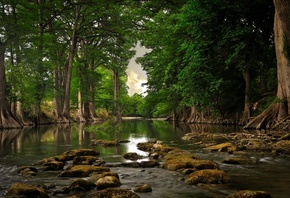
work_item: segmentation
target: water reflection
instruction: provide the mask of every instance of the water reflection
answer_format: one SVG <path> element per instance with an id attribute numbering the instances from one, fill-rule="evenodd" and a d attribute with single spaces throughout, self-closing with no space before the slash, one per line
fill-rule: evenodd
<path id="1" fill-rule="evenodd" d="M 16 129 L 0 131 L 0 173 L 2 177 L 0 179 L 0 195 L 2 184 L 8 185 L 13 182 L 17 181 L 18 177 L 11 176 L 15 171 L 16 167 L 22 165 L 28 165 L 43 158 L 60 154 L 68 149 L 81 148 L 94 148 L 101 153 L 101 158 L 108 162 L 116 162 L 125 161 L 122 155 L 128 152 L 136 152 L 146 157 L 147 153 L 138 150 L 136 144 L 140 142 L 144 142 L 152 138 L 161 140 L 167 144 L 189 150 L 198 154 L 203 158 L 214 160 L 221 164 L 222 169 L 231 174 L 235 188 L 243 188 L 260 189 L 260 186 L 269 187 L 274 186 L 269 191 L 273 193 L 273 197 L 282 197 L 290 192 L 287 187 L 290 183 L 290 176 L 285 170 L 289 169 L 290 160 L 286 158 L 263 158 L 258 165 L 244 166 L 222 165 L 221 160 L 229 154 L 219 153 L 208 153 L 203 151 L 196 145 L 189 141 L 184 141 L 180 138 L 187 133 L 228 133 L 241 131 L 240 127 L 234 127 L 214 125 L 190 125 L 183 123 L 175 126 L 163 121 L 137 121 L 132 120 L 128 121 L 124 121 L 118 131 L 114 132 L 113 131 L 89 130 L 85 124 L 57 125 L 50 126 L 46 125 L 35 127 L 30 127 L 19 130 Z M 131 142 L 112 147 L 91 146 L 91 141 L 96 139 L 109 140 L 128 140 Z M 262 187 L 261 190 L 269 190 Z"/>

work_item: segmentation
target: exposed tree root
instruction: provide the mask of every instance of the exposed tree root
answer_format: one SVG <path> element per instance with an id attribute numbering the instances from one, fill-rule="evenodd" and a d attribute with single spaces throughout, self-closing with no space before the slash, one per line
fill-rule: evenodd
<path id="1" fill-rule="evenodd" d="M 270 129 L 274 124 L 273 122 L 277 117 L 279 109 L 279 104 L 277 103 L 270 105 L 268 108 L 256 117 L 249 121 L 244 127 L 244 129 Z"/>
<path id="2" fill-rule="evenodd" d="M 22 123 L 17 120 L 17 118 L 12 115 L 13 114 L 8 111 L 9 110 L 2 109 L 0 113 L 0 129 L 7 129 L 18 128 L 22 128 Z"/>

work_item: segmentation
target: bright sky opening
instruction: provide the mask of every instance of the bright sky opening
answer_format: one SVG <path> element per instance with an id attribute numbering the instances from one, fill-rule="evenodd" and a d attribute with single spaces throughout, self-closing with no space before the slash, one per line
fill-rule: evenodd
<path id="1" fill-rule="evenodd" d="M 142 85 L 142 84 L 147 82 L 147 77 L 146 72 L 142 69 L 141 65 L 136 63 L 136 58 L 141 57 L 147 52 L 150 51 L 144 47 L 141 47 L 139 43 L 138 43 L 135 49 L 136 50 L 136 54 L 130 61 L 128 65 L 127 72 L 126 70 L 128 77 L 127 86 L 129 87 L 128 92 L 129 95 L 131 96 L 135 94 L 136 93 L 144 95 L 146 95 L 145 93 L 147 89 L 146 86 Z"/>

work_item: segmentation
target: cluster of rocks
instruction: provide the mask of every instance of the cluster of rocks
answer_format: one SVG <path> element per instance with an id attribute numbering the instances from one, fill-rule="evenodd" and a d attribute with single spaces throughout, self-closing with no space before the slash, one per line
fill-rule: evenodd
<path id="1" fill-rule="evenodd" d="M 60 194 L 72 194 L 83 191 L 89 191 L 85 197 L 133 197 L 131 198 L 140 197 L 134 192 L 149 192 L 153 189 L 147 184 L 135 186 L 132 191 L 131 189 L 125 189 L 119 188 L 121 184 L 118 174 L 111 171 L 109 167 L 106 167 L 106 162 L 98 157 L 101 154 L 93 149 L 76 149 L 64 152 L 62 155 L 55 156 L 43 159 L 34 163 L 33 166 L 22 166 L 18 168 L 17 172 L 23 176 L 32 177 L 36 177 L 40 172 L 49 171 L 57 171 L 57 177 L 76 178 L 65 187 L 58 187 L 53 184 L 49 185 L 33 185 L 26 183 L 17 183 L 8 188 L 5 195 L 9 197 L 45 197 L 56 196 Z"/>
<path id="2" fill-rule="evenodd" d="M 161 144 L 163 143 L 158 141 L 156 142 L 152 142 L 140 143 L 137 145 L 138 149 L 148 152 L 150 158 L 157 159 L 161 160 L 161 167 L 171 171 L 176 171 L 180 172 L 185 176 L 184 178 L 185 182 L 189 185 L 208 184 L 224 184 L 230 182 L 230 178 L 224 171 L 220 169 L 219 165 L 215 162 L 210 160 L 202 159 L 198 156 L 187 151 L 177 148 L 168 146 Z M 243 190 L 226 197 L 229 198 L 271 198 L 271 195 L 269 193 L 262 191 Z M 212 146 L 212 151 L 231 150 L 235 150 L 235 146 L 230 143 L 226 143 Z M 234 163 L 238 162 L 238 159 L 233 162 Z"/>
<path id="3" fill-rule="evenodd" d="M 205 147 L 216 145 L 216 142 L 208 141 L 206 140 L 217 140 L 226 142 L 229 146 L 221 148 L 227 150 L 221 150 L 231 153 L 239 151 L 253 152 L 257 152 L 261 154 L 267 153 L 265 154 L 286 155 L 290 155 L 290 134 L 282 131 L 256 131 L 254 132 L 246 132 L 242 133 L 238 132 L 236 133 L 226 133 L 222 134 L 222 133 L 217 134 L 209 133 L 190 133 L 186 134 L 181 138 L 184 140 L 194 141 L 198 145 Z"/>
<path id="4" fill-rule="evenodd" d="M 33 185 L 26 183 L 16 183 L 7 189 L 6 196 L 17 197 L 45 197 L 56 196 L 64 194 L 73 195 L 78 192 L 87 192 L 85 197 L 126 197 L 131 198 L 139 197 L 137 193 L 141 193 L 152 192 L 152 187 L 148 184 L 137 185 L 129 189 L 121 188 L 121 182 L 118 174 L 111 171 L 111 167 L 117 166 L 139 168 L 160 167 L 172 171 L 180 172 L 184 175 L 183 179 L 187 185 L 197 185 L 201 183 L 206 184 L 224 184 L 230 182 L 230 177 L 222 170 L 216 162 L 204 159 L 189 152 L 175 147 L 168 146 L 159 141 L 154 140 L 137 144 L 138 149 L 148 153 L 149 160 L 137 161 L 145 156 L 141 156 L 136 153 L 126 153 L 123 158 L 133 160 L 130 162 L 110 164 L 99 158 L 100 153 L 92 149 L 76 149 L 67 151 L 60 155 L 47 158 L 34 163 L 33 166 L 23 166 L 18 168 L 18 173 L 24 176 L 35 177 L 41 172 L 48 171 L 52 171 L 57 173 L 57 177 L 62 178 L 75 178 L 64 187 L 55 186 L 54 184 L 48 185 Z M 271 197 L 268 193 L 259 191 L 240 191 L 235 194 L 229 195 L 228 198 L 241 198 L 246 197 L 250 198 L 261 197 Z M 224 148 L 215 148 L 225 150 L 233 149 L 230 144 Z M 105 146 L 112 145 L 110 141 L 107 145 L 104 141 L 97 143 Z"/>

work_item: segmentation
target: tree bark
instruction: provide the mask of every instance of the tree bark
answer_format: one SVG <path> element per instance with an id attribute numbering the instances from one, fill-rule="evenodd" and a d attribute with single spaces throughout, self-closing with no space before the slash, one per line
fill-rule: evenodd
<path id="1" fill-rule="evenodd" d="M 5 61 L 4 63 L 5 55 L 5 45 L 0 40 L 0 129 L 15 128 L 20 128 L 22 127 L 22 123 L 20 123 L 17 119 L 12 113 L 9 107 L 7 99 L 6 90 L 6 84 L 5 65 Z"/>
<path id="2" fill-rule="evenodd" d="M 249 69 L 247 69 L 243 71 L 243 75 L 245 82 L 245 96 L 244 109 L 243 114 L 240 120 L 240 123 L 238 124 L 245 125 L 247 123 L 249 118 L 250 118 L 251 114 L 251 110 L 250 95 L 250 74 Z"/>
<path id="3" fill-rule="evenodd" d="M 191 111 L 190 116 L 188 120 L 189 123 L 202 123 L 203 119 L 204 119 L 202 114 L 199 113 L 197 109 L 197 107 L 198 106 L 194 105 L 191 107 Z"/>
<path id="4" fill-rule="evenodd" d="M 118 99 L 120 90 L 119 88 L 120 84 L 119 86 L 119 75 L 117 71 L 115 70 L 113 70 L 114 87 L 114 102 L 115 112 L 116 120 L 118 123 L 122 121 L 122 118 L 120 109 L 119 98 Z"/>
<path id="5" fill-rule="evenodd" d="M 277 62 L 277 77 L 278 81 L 277 98 L 268 109 L 263 112 L 258 116 L 248 123 L 244 128 L 255 128 L 259 129 L 264 128 L 271 128 L 275 122 L 279 122 L 285 118 L 290 115 L 290 61 L 289 63 L 290 55 L 290 16 L 290 1 L 286 0 L 274 0 L 275 11 L 274 24 L 274 37 Z"/>
<path id="6" fill-rule="evenodd" d="M 77 48 L 77 31 L 79 28 L 79 24 L 80 10 L 81 6 L 80 5 L 76 5 L 75 16 L 73 30 L 72 35 L 72 39 L 69 53 L 68 62 L 65 78 L 65 87 L 64 92 L 65 90 L 64 99 L 64 103 L 63 108 L 62 115 L 67 121 L 68 123 L 70 120 L 70 94 L 71 82 L 72 74 L 73 62 L 74 58 Z"/>

